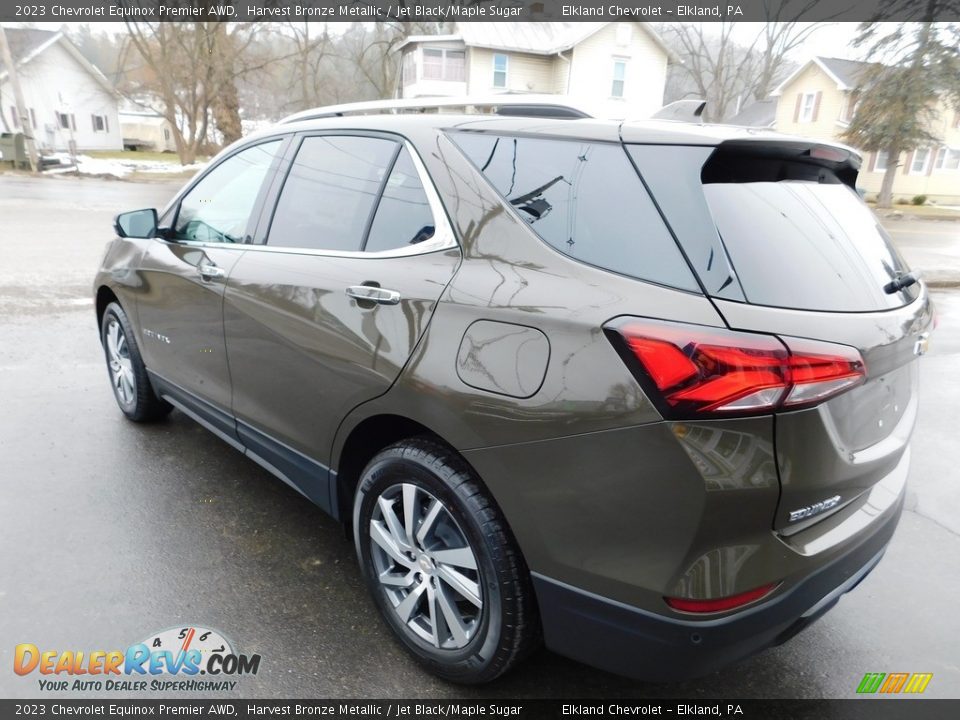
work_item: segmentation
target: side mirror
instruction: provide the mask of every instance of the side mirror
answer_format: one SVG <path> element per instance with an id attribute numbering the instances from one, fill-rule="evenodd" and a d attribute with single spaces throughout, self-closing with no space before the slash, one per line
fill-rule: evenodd
<path id="1" fill-rule="evenodd" d="M 157 230 L 158 216 L 156 209 L 151 208 L 127 212 L 117 215 L 114 221 L 114 228 L 118 236 L 124 238 L 150 238 L 155 236 Z"/>

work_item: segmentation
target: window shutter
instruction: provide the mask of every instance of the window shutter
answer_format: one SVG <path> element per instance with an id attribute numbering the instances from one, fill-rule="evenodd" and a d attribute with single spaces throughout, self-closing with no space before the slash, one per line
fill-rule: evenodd
<path id="1" fill-rule="evenodd" d="M 95 132 L 97 131 L 96 120 L 96 115 L 92 114 L 91 115 L 91 126 L 93 131 Z"/>
<path id="2" fill-rule="evenodd" d="M 794 123 L 798 123 L 799 119 L 803 97 L 803 93 L 798 93 L 796 99 L 795 110 L 793 120 Z"/>
<path id="3" fill-rule="evenodd" d="M 878 155 L 877 151 L 870 154 L 870 158 L 868 170 L 870 172 L 874 172 L 876 167 L 877 155 Z"/>
<path id="4" fill-rule="evenodd" d="M 71 129 L 75 131 L 76 131 L 77 127 L 76 129 L 75 115 L 71 113 L 70 115 L 70 119 Z"/>
<path id="5" fill-rule="evenodd" d="M 104 115 L 103 118 L 104 124 L 104 128 L 105 132 L 109 133 L 109 128 L 108 115 Z"/>
<path id="6" fill-rule="evenodd" d="M 907 152 L 906 161 L 903 168 L 903 175 L 909 175 L 915 153 L 915 151 Z"/>
<path id="7" fill-rule="evenodd" d="M 822 94 L 822 92 L 818 91 L 815 96 L 814 106 L 811 121 L 816 122 L 817 121 Z"/>

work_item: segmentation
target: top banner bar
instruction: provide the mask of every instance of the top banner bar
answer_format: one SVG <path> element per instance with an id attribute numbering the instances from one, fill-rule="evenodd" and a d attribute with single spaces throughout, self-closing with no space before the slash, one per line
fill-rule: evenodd
<path id="1" fill-rule="evenodd" d="M 826 21 L 855 22 L 878 20 L 901 22 L 960 22 L 960 0 L 739 0 L 690 0 L 686 3 L 633 0 L 229 0 L 220 3 L 207 0 L 26 0 L 0 0 L 0 21 L 41 22 L 119 22 L 127 20 L 171 22 L 205 21 L 348 22 L 376 21 L 387 22 L 555 21 L 564 22 L 627 20 L 654 22 Z"/>

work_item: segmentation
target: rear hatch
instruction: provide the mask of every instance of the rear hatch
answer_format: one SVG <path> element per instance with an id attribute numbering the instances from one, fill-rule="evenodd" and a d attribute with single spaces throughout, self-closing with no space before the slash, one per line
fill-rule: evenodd
<path id="1" fill-rule="evenodd" d="M 715 147 L 627 145 L 627 149 L 704 288 L 731 329 L 778 336 L 793 351 L 814 340 L 819 351 L 846 356 L 850 347 L 861 355 L 864 377 L 832 398 L 789 412 L 782 403 L 775 416 L 775 443 L 782 492 L 773 527 L 787 535 L 810 526 L 860 499 L 878 483 L 895 474 L 904 476 L 909 440 L 917 410 L 917 357 L 925 350 L 932 309 L 923 283 L 910 281 L 907 267 L 886 232 L 854 190 L 860 159 L 846 149 L 795 140 L 750 139 L 724 142 Z"/>

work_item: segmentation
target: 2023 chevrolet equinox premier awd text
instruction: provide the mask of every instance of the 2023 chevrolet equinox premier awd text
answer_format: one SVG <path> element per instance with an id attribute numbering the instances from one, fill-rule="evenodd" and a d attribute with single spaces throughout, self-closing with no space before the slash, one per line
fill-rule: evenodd
<path id="1" fill-rule="evenodd" d="M 177 407 L 347 525 L 368 587 L 387 624 L 413 656 L 441 677 L 468 683 L 494 679 L 539 644 L 613 672 L 650 680 L 701 675 L 789 638 L 829 608 L 877 564 L 900 517 L 917 406 L 917 366 L 933 319 L 930 299 L 854 189 L 860 158 L 846 149 L 772 134 L 654 122 L 641 124 L 495 115 L 399 114 L 311 118 L 308 114 L 243 140 L 223 152 L 163 210 L 122 214 L 96 280 L 96 310 L 113 389 L 122 411 L 135 422 L 157 419 Z"/>

